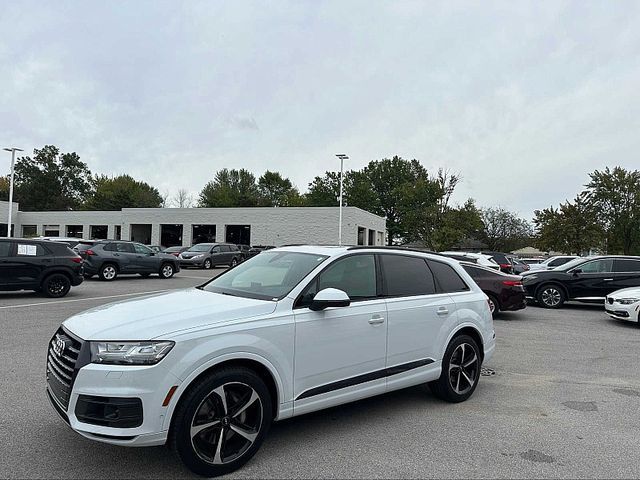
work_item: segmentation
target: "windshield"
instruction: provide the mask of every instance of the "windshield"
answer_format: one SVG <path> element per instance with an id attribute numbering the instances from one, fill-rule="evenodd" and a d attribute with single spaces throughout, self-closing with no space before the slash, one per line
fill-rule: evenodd
<path id="1" fill-rule="evenodd" d="M 214 245 L 210 244 L 199 244 L 191 247 L 186 251 L 193 252 L 207 252 Z"/>
<path id="2" fill-rule="evenodd" d="M 304 253 L 283 251 L 269 252 L 265 251 L 221 275 L 202 287 L 206 291 L 244 297 L 268 300 L 278 300 L 284 297 L 306 276 L 325 260 L 328 256 Z"/>
<path id="3" fill-rule="evenodd" d="M 563 271 L 567 271 L 583 263 L 590 258 L 576 258 L 562 265 L 561 265 L 551 269 L 554 270 Z"/>

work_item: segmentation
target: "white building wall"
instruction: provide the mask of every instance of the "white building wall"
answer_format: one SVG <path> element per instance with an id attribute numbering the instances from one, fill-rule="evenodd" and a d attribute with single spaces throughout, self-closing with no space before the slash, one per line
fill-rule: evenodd
<path id="1" fill-rule="evenodd" d="M 9 209 L 9 202 L 5 201 L 0 201 L 0 224 L 6 225 L 8 219 Z M 20 232 L 17 228 L 18 222 L 18 203 L 13 202 L 12 205 L 12 223 L 14 226 L 14 233 L 19 236 Z"/>
<path id="2" fill-rule="evenodd" d="M 183 245 L 191 245 L 193 224 L 209 224 L 216 225 L 216 241 L 226 241 L 226 225 L 251 225 L 251 244 L 276 245 L 303 243 L 330 244 L 337 244 L 339 209 L 335 207 L 261 207 L 257 208 L 160 208 L 156 209 L 142 208 L 126 209 L 115 211 L 19 212 L 15 223 L 17 236 L 22 234 L 22 225 L 36 225 L 40 234 L 44 225 L 60 225 L 60 235 L 66 235 L 65 225 L 83 225 L 83 237 L 90 238 L 90 225 L 107 225 L 109 238 L 115 238 L 115 225 L 122 225 L 122 239 L 130 239 L 130 225 L 135 224 L 151 224 L 151 244 L 160 244 L 161 224 L 183 224 Z M 358 227 L 376 231 L 376 244 L 383 244 L 386 234 L 385 219 L 355 207 L 343 207 L 343 244 L 358 244 Z"/>

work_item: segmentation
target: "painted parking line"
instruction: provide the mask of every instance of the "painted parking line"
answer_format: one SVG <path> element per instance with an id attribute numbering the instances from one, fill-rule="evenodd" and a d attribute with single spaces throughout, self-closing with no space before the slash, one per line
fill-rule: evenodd
<path id="1" fill-rule="evenodd" d="M 6 309 L 31 307 L 43 305 L 51 305 L 69 303 L 88 301 L 105 299 L 126 297 L 130 296 L 143 295 L 165 292 L 169 291 L 169 289 L 164 289 L 162 290 L 158 290 L 141 292 L 122 294 L 105 296 L 97 297 L 89 297 L 85 298 L 64 300 L 39 302 L 35 303 L 4 306 L 0 306 L 0 310 Z"/>

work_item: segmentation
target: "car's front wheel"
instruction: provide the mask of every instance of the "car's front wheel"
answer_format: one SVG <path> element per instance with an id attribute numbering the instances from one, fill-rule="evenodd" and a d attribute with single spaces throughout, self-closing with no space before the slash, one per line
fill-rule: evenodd
<path id="1" fill-rule="evenodd" d="M 211 259 L 206 259 L 203 263 L 203 268 L 206 269 L 211 269 L 212 267 L 212 263 Z"/>
<path id="2" fill-rule="evenodd" d="M 173 265 L 169 263 L 165 263 L 161 266 L 160 273 L 160 277 L 164 279 L 167 279 L 172 278 L 175 272 L 175 269 Z"/>
<path id="3" fill-rule="evenodd" d="M 237 367 L 221 369 L 205 377 L 190 388 L 180 400 L 173 418 L 170 441 L 187 467 L 195 473 L 207 477 L 217 476 L 234 471 L 246 463 L 258 450 L 272 422 L 272 401 L 267 388 L 262 379 L 249 369 Z"/>
<path id="4" fill-rule="evenodd" d="M 448 346 L 443 359 L 441 377 L 437 380 L 429 383 L 429 387 L 437 397 L 449 402 L 456 403 L 467 400 L 473 393 L 477 386 L 480 374 L 481 362 L 481 353 L 475 340 L 467 335 L 461 335 L 454 338 Z"/>
<path id="5" fill-rule="evenodd" d="M 45 278 L 42 284 L 42 292 L 48 297 L 53 298 L 57 298 L 64 297 L 70 291 L 71 285 L 70 279 L 66 275 L 62 274 L 52 274 Z"/>
<path id="6" fill-rule="evenodd" d="M 565 295 L 563 291 L 558 285 L 551 284 L 541 286 L 537 293 L 536 298 L 538 302 L 542 307 L 554 309 L 561 308 L 566 300 Z"/>

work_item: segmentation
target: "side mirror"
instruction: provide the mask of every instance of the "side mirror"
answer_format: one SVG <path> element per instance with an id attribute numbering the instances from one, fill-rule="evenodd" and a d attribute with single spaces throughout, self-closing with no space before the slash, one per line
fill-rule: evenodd
<path id="1" fill-rule="evenodd" d="M 572 274 L 575 275 L 582 273 L 582 269 L 578 268 L 571 271 Z"/>
<path id="2" fill-rule="evenodd" d="M 350 305 L 350 300 L 348 295 L 344 291 L 333 288 L 327 288 L 318 292 L 315 296 L 310 306 L 309 305 L 310 310 L 317 311 L 323 310 L 330 307 L 345 307 Z"/>

